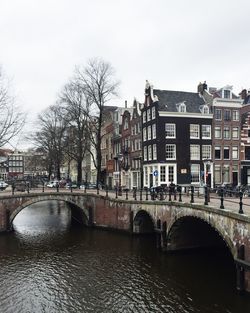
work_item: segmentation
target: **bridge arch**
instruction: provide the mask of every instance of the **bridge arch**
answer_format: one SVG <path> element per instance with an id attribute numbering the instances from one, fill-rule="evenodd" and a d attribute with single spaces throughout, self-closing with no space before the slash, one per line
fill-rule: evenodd
<path id="1" fill-rule="evenodd" d="M 88 225 L 86 224 L 89 224 L 90 211 L 89 213 L 90 208 L 86 206 L 80 206 L 74 201 L 70 199 L 66 199 L 62 195 L 62 197 L 58 196 L 52 197 L 50 196 L 49 198 L 43 197 L 28 198 L 27 200 L 23 202 L 13 210 L 9 217 L 9 224 L 12 229 L 12 225 L 15 218 L 22 210 L 31 205 L 36 203 L 50 201 L 60 201 L 68 204 L 71 210 L 72 218 L 72 220 L 74 220 L 81 224 Z"/>
<path id="2" fill-rule="evenodd" d="M 150 234 L 154 233 L 155 229 L 154 220 L 150 214 L 145 210 L 138 210 L 136 214 L 133 221 L 133 233 L 140 234 Z"/>
<path id="3" fill-rule="evenodd" d="M 222 225 L 214 220 L 214 217 L 210 215 L 207 217 L 203 214 L 199 212 L 195 211 L 195 214 L 185 214 L 184 212 L 180 212 L 174 219 L 172 219 L 168 225 L 167 231 L 168 245 L 168 250 L 174 250 L 196 248 L 203 245 L 208 247 L 212 244 L 223 244 L 227 247 L 231 254 L 234 259 L 237 254 L 237 250 L 229 235 L 229 232 L 224 225 Z"/>

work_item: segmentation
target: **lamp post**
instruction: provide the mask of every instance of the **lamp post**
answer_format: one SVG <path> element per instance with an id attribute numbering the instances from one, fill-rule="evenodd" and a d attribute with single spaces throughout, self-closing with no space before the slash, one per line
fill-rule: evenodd
<path id="1" fill-rule="evenodd" d="M 123 155 L 121 154 L 119 154 L 115 157 L 113 158 L 116 160 L 118 167 L 119 176 L 118 179 L 119 177 L 118 184 L 118 195 L 121 196 L 122 196 L 121 180 L 121 163 L 123 159 Z"/>
<path id="2" fill-rule="evenodd" d="M 140 164 L 140 189 L 144 188 L 143 187 L 143 173 L 142 160 L 142 156 L 138 156 L 140 157 L 135 157 L 134 160 L 139 160 Z"/>

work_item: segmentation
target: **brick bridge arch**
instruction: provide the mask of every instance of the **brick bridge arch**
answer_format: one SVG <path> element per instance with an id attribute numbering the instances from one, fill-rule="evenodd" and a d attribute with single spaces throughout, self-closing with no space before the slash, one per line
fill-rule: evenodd
<path id="1" fill-rule="evenodd" d="M 40 202 L 57 200 L 55 201 L 62 201 L 68 204 L 71 210 L 72 220 L 78 221 L 80 224 L 91 225 L 93 217 L 94 199 L 91 197 L 76 194 L 48 193 L 41 193 L 39 194 L 24 194 L 13 197 L 14 196 L 9 196 L 1 198 L 0 209 L 0 222 L 2 230 L 11 230 L 13 221 L 17 214 L 25 208 L 31 205 Z"/>

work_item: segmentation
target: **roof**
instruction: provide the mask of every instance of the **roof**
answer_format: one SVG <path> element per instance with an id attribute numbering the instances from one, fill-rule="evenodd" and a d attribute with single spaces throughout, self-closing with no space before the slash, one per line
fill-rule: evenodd
<path id="1" fill-rule="evenodd" d="M 172 112 L 178 112 L 178 104 L 183 103 L 183 101 L 186 105 L 186 112 L 193 113 L 200 113 L 200 106 L 202 106 L 206 104 L 204 98 L 199 95 L 199 93 L 176 91 L 160 90 L 154 89 L 153 93 L 158 97 L 159 103 L 159 110 L 167 111 Z"/>

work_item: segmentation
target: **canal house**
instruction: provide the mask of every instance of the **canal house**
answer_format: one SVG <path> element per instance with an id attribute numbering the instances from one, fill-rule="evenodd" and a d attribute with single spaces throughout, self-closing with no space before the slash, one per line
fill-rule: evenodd
<path id="1" fill-rule="evenodd" d="M 187 185 L 193 184 L 199 186 L 206 184 L 212 186 L 213 182 L 212 149 L 212 126 L 213 116 L 211 111 L 211 107 L 205 100 L 201 93 L 153 89 L 153 86 L 146 80 L 144 107 L 143 105 L 141 114 L 142 122 L 142 146 L 143 160 L 144 186 L 149 187 L 153 186 L 168 185 L 172 182 L 176 184 Z"/>

